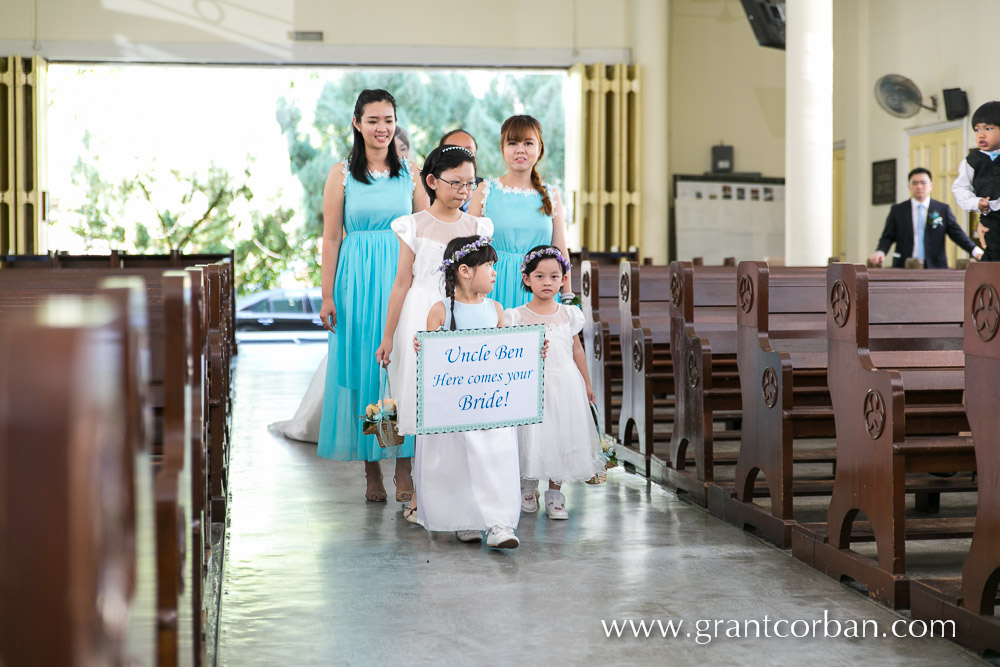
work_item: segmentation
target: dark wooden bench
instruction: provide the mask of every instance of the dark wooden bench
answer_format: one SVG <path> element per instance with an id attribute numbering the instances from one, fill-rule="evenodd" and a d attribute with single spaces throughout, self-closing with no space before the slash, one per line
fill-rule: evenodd
<path id="1" fill-rule="evenodd" d="M 619 320 L 618 324 L 622 369 L 622 395 L 617 432 L 622 444 L 617 457 L 642 476 L 651 477 L 651 458 L 655 452 L 654 441 L 668 437 L 673 417 L 673 375 L 669 347 L 669 329 L 667 316 L 669 300 L 669 266 L 640 266 L 634 262 L 623 262 L 619 265 L 618 306 Z"/>
<path id="2" fill-rule="evenodd" d="M 34 308 L 0 317 L 0 391 L 6 405 L 0 412 L 0 539 L 0 658 L 6 664 L 154 664 L 156 657 L 156 553 L 151 466 L 129 402 L 141 392 L 129 328 L 133 315 L 118 289 L 87 299 L 45 299 Z"/>
<path id="3" fill-rule="evenodd" d="M 1000 654 L 1000 619 L 995 615 L 1000 581 L 1000 412 L 997 408 L 996 390 L 1000 385 L 1000 336 L 997 331 L 1000 320 L 1000 263 L 972 263 L 965 274 L 964 329 L 966 408 L 973 438 L 978 479 L 977 511 L 971 545 L 964 562 L 961 579 L 912 580 L 910 588 L 912 618 L 926 621 L 937 620 L 953 621 L 956 626 L 954 640 L 980 654 Z"/>
<path id="4" fill-rule="evenodd" d="M 617 332 L 617 296 L 618 274 L 610 268 L 586 260 L 581 263 L 581 308 L 584 316 L 583 341 L 589 374 L 599 412 L 603 416 L 605 429 L 608 434 L 613 434 L 617 428 L 617 416 L 621 399 L 621 357 Z"/>
<path id="5" fill-rule="evenodd" d="M 767 539 L 784 548 L 790 545 L 794 495 L 830 495 L 832 478 L 793 479 L 793 463 L 831 463 L 835 461 L 833 413 L 827 383 L 825 300 L 826 271 L 822 268 L 770 268 L 764 262 L 741 262 L 737 274 L 737 361 L 739 369 L 742 411 L 741 443 L 733 484 L 716 483 L 709 487 L 709 508 L 715 514 L 744 528 L 753 527 Z M 793 450 L 794 438 L 831 438 L 827 447 Z M 770 511 L 754 503 L 753 498 L 765 495 L 770 496 Z M 758 475 L 763 475 L 767 485 L 758 484 Z"/>
<path id="6" fill-rule="evenodd" d="M 792 535 L 793 555 L 837 579 L 848 578 L 866 586 L 870 595 L 896 608 L 909 606 L 909 580 L 906 574 L 905 540 L 969 536 L 972 525 L 970 519 L 905 518 L 905 503 L 908 475 L 975 471 L 972 439 L 957 435 L 969 429 L 962 403 L 964 384 L 964 358 L 961 347 L 963 287 L 960 273 L 953 272 L 958 281 L 886 282 L 871 291 L 865 267 L 848 264 L 834 264 L 827 269 L 828 378 L 837 434 L 836 473 L 826 523 L 794 525 Z M 971 478 L 958 476 L 924 484 L 922 490 L 928 494 L 954 490 L 958 484 L 971 488 Z M 871 559 L 851 549 L 852 541 L 875 540 L 878 560 Z M 869 322 L 894 333 L 884 336 L 871 336 Z M 864 513 L 868 523 L 854 526 L 859 511 Z"/>
<path id="7" fill-rule="evenodd" d="M 142 279 L 148 325 L 149 355 L 138 363 L 149 367 L 148 411 L 152 412 L 152 449 L 156 474 L 154 480 L 157 534 L 157 568 L 160 573 L 178 573 L 159 577 L 158 592 L 160 646 L 162 651 L 198 656 L 203 654 L 203 587 L 206 573 L 205 522 L 205 456 L 200 426 L 191 424 L 191 404 L 201 403 L 201 397 L 191 396 L 191 374 L 198 365 L 192 322 L 191 273 L 186 271 L 134 270 L 94 270 L 84 271 L 48 271 L 40 272 L 0 271 L 0 316 L 27 312 L 53 294 L 87 297 L 98 293 L 108 285 L 127 283 L 129 278 Z"/>
<path id="8" fill-rule="evenodd" d="M 206 525 L 212 522 L 221 523 L 225 522 L 228 481 L 228 468 L 232 407 L 232 360 L 237 350 L 235 340 L 235 306 L 232 253 L 218 254 L 186 255 L 174 252 L 167 255 L 129 255 L 122 253 L 107 255 L 71 255 L 11 256 L 5 266 L 16 268 L 47 266 L 57 268 L 116 271 L 127 274 L 142 270 L 204 266 L 200 281 L 204 306 L 202 318 L 209 343 L 206 348 L 207 365 L 205 369 L 204 418 L 205 441 L 211 466 L 208 475 L 211 491 L 211 510 Z"/>
<path id="9" fill-rule="evenodd" d="M 763 262 L 742 262 L 738 270 L 739 290 L 737 316 L 739 343 L 738 360 L 743 408 L 743 426 L 738 460 L 733 484 L 716 483 L 709 487 L 709 510 L 742 528 L 753 528 L 762 536 L 783 548 L 789 546 L 795 518 L 793 504 L 795 497 L 831 495 L 834 476 L 816 468 L 816 464 L 834 463 L 836 458 L 833 410 L 827 383 L 826 270 L 821 268 L 770 268 Z M 873 291 L 884 281 L 910 280 L 917 286 L 921 281 L 954 280 L 953 275 L 941 272 L 910 272 L 874 271 L 869 274 Z M 919 491 L 919 485 L 911 481 L 909 489 L 917 494 L 919 506 L 928 509 L 930 496 Z M 890 327 L 874 327 L 873 337 L 896 335 Z M 754 503 L 755 497 L 770 497 L 770 509 Z M 808 472 L 795 475 L 796 464 L 813 464 Z"/>
<path id="10" fill-rule="evenodd" d="M 222 267 L 221 282 L 221 297 L 227 318 L 222 324 L 230 356 L 237 354 L 235 335 L 235 253 L 184 254 L 175 249 L 168 254 L 156 255 L 131 255 L 113 250 L 107 255 L 73 255 L 63 252 L 40 255 L 12 255 L 0 256 L 0 269 L 81 269 L 184 268 L 201 265 L 218 264 Z"/>
<path id="11" fill-rule="evenodd" d="M 735 348 L 736 271 L 732 265 L 717 267 L 696 266 L 687 262 L 673 262 L 670 268 L 670 346 L 676 389 L 676 411 L 668 452 L 663 456 L 662 473 L 665 485 L 704 507 L 707 502 L 707 485 L 713 481 L 715 463 L 735 464 L 735 450 L 722 456 L 714 450 L 716 441 L 736 442 L 739 437 L 740 400 Z"/>

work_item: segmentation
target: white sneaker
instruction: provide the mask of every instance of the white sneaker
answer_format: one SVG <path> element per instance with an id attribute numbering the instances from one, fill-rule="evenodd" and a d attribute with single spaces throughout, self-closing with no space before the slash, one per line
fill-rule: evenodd
<path id="1" fill-rule="evenodd" d="M 519 544 L 519 540 L 512 529 L 507 527 L 498 525 L 491 527 L 487 533 L 487 546 L 492 548 L 503 549 L 511 549 L 516 548 Z"/>
<path id="2" fill-rule="evenodd" d="M 461 530 L 456 532 L 456 536 L 458 540 L 464 543 L 481 542 L 482 540 L 482 532 L 475 530 Z"/>
<path id="3" fill-rule="evenodd" d="M 558 490 L 550 489 L 545 492 L 545 500 L 546 512 L 549 518 L 555 520 L 564 520 L 568 519 L 568 512 L 565 508 L 565 496 Z"/>
<path id="4" fill-rule="evenodd" d="M 538 493 L 537 488 L 538 484 L 538 480 L 521 479 L 521 510 L 526 513 L 534 513 L 538 511 Z"/>

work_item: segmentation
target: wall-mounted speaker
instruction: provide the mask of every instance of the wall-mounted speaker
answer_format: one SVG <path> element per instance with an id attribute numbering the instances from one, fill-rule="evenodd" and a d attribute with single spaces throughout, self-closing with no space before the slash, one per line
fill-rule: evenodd
<path id="1" fill-rule="evenodd" d="M 943 94 L 946 118 L 949 120 L 953 120 L 965 117 L 969 112 L 969 107 L 967 95 L 965 91 L 959 88 L 943 89 Z"/>
<path id="2" fill-rule="evenodd" d="M 744 9 L 759 45 L 785 50 L 785 0 L 741 0 Z"/>

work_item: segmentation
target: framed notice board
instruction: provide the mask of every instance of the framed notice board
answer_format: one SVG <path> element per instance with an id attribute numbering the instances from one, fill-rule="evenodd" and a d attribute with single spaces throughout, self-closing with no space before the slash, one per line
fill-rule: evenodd
<path id="1" fill-rule="evenodd" d="M 872 204 L 875 205 L 895 203 L 896 197 L 896 159 L 891 159 L 872 163 Z"/>

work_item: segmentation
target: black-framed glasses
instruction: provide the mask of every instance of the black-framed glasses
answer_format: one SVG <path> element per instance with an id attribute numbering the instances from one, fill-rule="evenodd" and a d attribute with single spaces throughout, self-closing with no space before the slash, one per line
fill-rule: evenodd
<path id="1" fill-rule="evenodd" d="M 477 183 L 474 181 L 467 182 L 455 181 L 451 181 L 440 178 L 438 180 L 449 185 L 454 190 L 460 192 L 464 190 L 471 192 L 475 190 Z"/>

